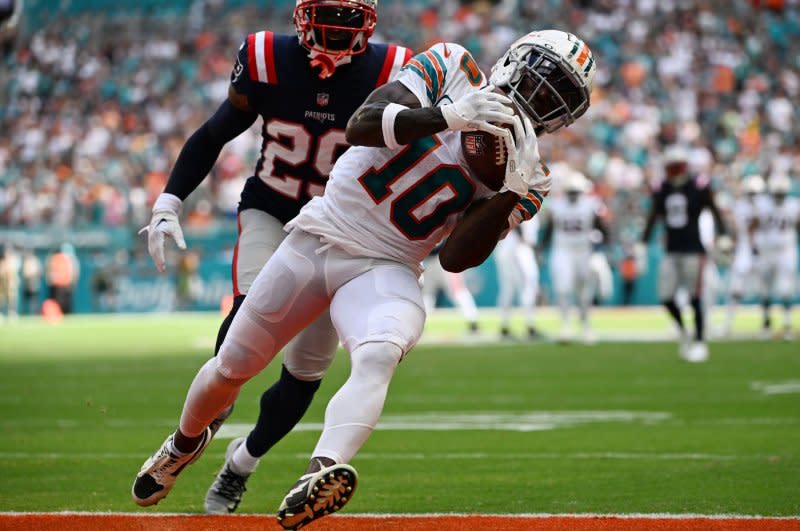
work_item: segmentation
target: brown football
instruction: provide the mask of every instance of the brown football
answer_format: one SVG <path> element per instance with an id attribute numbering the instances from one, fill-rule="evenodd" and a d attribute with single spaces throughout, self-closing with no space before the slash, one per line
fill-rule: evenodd
<path id="1" fill-rule="evenodd" d="M 507 150 L 503 139 L 483 131 L 470 131 L 461 133 L 461 145 L 463 153 L 472 175 L 490 189 L 496 191 L 500 189 L 504 182 L 507 157 Z"/>

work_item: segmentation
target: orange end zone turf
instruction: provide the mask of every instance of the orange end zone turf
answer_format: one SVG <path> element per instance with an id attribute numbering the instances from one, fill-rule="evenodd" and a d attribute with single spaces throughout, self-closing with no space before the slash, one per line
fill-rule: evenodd
<path id="1" fill-rule="evenodd" d="M 425 530 L 450 531 L 666 531 L 720 530 L 724 531 L 800 531 L 800 518 L 675 517 L 556 516 L 530 516 L 432 515 L 388 516 L 331 516 L 309 525 L 306 529 L 323 531 L 421 531 Z M 0 530 L 29 531 L 49 529 L 61 531 L 149 531 L 154 530 L 187 531 L 209 530 L 222 531 L 261 531 L 265 529 L 281 529 L 273 516 L 229 516 L 62 513 L 39 513 L 11 514 L 0 514 Z"/>

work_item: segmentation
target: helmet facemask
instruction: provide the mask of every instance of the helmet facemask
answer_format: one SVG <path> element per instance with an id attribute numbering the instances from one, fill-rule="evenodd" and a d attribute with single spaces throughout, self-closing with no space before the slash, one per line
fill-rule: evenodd
<path id="1" fill-rule="evenodd" d="M 514 70 L 505 84 L 498 84 L 533 121 L 538 132 L 553 132 L 562 127 L 570 124 L 586 112 L 589 106 L 589 90 L 585 83 L 574 75 L 570 71 L 557 55 L 534 45 L 523 45 L 509 53 L 503 69 Z"/>
<path id="2" fill-rule="evenodd" d="M 337 66 L 348 63 L 352 56 L 362 53 L 366 50 L 368 39 L 373 34 L 377 18 L 375 6 L 378 2 L 347 0 L 307 0 L 297 3 L 294 15 L 294 23 L 302 45 L 309 50 L 312 67 L 321 67 L 320 77 L 324 78 L 330 76 Z"/>

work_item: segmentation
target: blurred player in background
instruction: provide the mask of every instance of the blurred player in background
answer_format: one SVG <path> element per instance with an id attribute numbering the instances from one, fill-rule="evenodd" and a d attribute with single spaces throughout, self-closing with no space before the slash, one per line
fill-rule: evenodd
<path id="1" fill-rule="evenodd" d="M 758 284 L 754 271 L 754 248 L 751 241 L 750 231 L 757 213 L 756 208 L 759 198 L 765 191 L 765 184 L 763 178 L 759 175 L 749 175 L 744 178 L 742 184 L 742 195 L 734 204 L 731 217 L 735 226 L 735 238 L 732 262 L 728 280 L 728 296 L 722 334 L 728 337 L 731 333 L 736 309 L 749 289 Z"/>
<path id="2" fill-rule="evenodd" d="M 65 242 L 61 245 L 59 249 L 48 256 L 46 263 L 46 278 L 48 289 L 48 297 L 57 304 L 63 314 L 72 314 L 74 290 L 80 276 L 80 264 L 73 245 Z"/>
<path id="3" fill-rule="evenodd" d="M 702 362 L 708 360 L 708 348 L 705 342 L 705 317 L 703 304 L 704 278 L 704 268 L 706 260 L 706 252 L 701 239 L 699 222 L 702 211 L 707 208 L 711 211 L 717 232 L 722 234 L 726 232 L 719 210 L 716 205 L 708 177 L 690 175 L 688 168 L 688 153 L 682 146 L 674 145 L 666 149 L 664 155 L 664 169 L 666 177 L 653 193 L 650 210 L 642 237 L 642 243 L 646 245 L 649 241 L 657 221 L 663 218 L 666 229 L 666 254 L 662 259 L 659 270 L 659 295 L 663 304 L 679 328 L 681 339 L 678 353 L 689 362 Z M 691 342 L 684 326 L 680 308 L 675 298 L 681 286 L 688 292 L 695 319 L 695 329 L 694 342 Z"/>
<path id="4" fill-rule="evenodd" d="M 18 315 L 18 298 L 20 282 L 20 272 L 21 260 L 19 255 L 10 244 L 0 245 L 0 312 L 0 321 L 3 317 L 3 312 L 10 319 L 16 319 Z"/>
<path id="5" fill-rule="evenodd" d="M 543 247 L 552 243 L 549 266 L 562 323 L 560 341 L 570 341 L 573 337 L 569 314 L 573 305 L 577 307 L 583 342 L 590 343 L 595 341 L 589 318 L 589 311 L 593 301 L 597 284 L 597 278 L 592 268 L 592 259 L 594 244 L 594 232 L 599 231 L 607 242 L 609 232 L 602 219 L 603 206 L 598 198 L 590 195 L 591 183 L 581 172 L 571 171 L 564 176 L 563 187 L 564 195 L 551 201 L 547 210 L 548 216 L 543 235 Z"/>
<path id="6" fill-rule="evenodd" d="M 239 206 L 239 236 L 233 256 L 232 273 L 234 305 L 219 329 L 215 355 L 219 350 L 232 321 L 259 271 L 286 236 L 283 227 L 311 198 L 322 194 L 334 162 L 348 146 L 345 136 L 346 123 L 371 91 L 387 82 L 412 55 L 402 46 L 368 43 L 377 22 L 377 0 L 298 0 L 293 16 L 297 35 L 278 35 L 266 30 L 249 35 L 241 46 L 232 71 L 228 97 L 209 120 L 188 139 L 172 171 L 163 194 L 155 201 L 151 223 L 147 229 L 149 250 L 160 272 L 165 270 L 164 243 L 166 235 L 174 239 L 181 250 L 186 248 L 179 222 L 182 203 L 205 178 L 216 161 L 223 146 L 262 118 L 262 151 L 252 176 L 246 181 Z M 245 490 L 245 483 L 263 455 L 295 426 L 308 408 L 324 374 L 334 357 L 339 339 L 326 310 L 286 347 L 280 379 L 261 396 L 259 420 L 247 438 L 233 439 L 226 453 L 226 462 L 207 494 L 205 508 L 208 513 L 234 513 Z M 230 412 L 229 407 L 203 433 L 187 438 L 180 431 L 146 462 L 131 491 L 135 502 L 144 506 L 155 504 L 167 494 L 175 478 L 167 480 L 160 467 L 190 454 L 196 460 Z"/>
<path id="7" fill-rule="evenodd" d="M 758 236 L 754 238 L 754 245 L 758 253 L 757 267 L 761 282 L 761 303 L 763 311 L 762 325 L 764 334 L 768 336 L 771 332 L 770 306 L 774 298 L 779 300 L 783 308 L 783 337 L 789 341 L 792 337 L 792 328 L 791 319 L 792 301 L 796 294 L 796 282 L 798 263 L 798 233 L 800 233 L 800 200 L 795 197 L 789 197 L 792 185 L 790 176 L 782 174 L 770 176 L 767 186 L 769 193 L 758 198 L 752 232 Z"/>
<path id="8" fill-rule="evenodd" d="M 307 468 L 282 501 L 278 511 L 279 524 L 293 530 L 343 507 L 352 497 L 357 472 L 348 464 L 366 441 L 378 421 L 396 366 L 421 336 L 426 316 L 419 282 L 420 264 L 441 240 L 448 238 L 439 255 L 443 268 L 455 272 L 479 265 L 489 256 L 502 233 L 535 215 L 550 189 L 550 178 L 539 158 L 536 132 L 553 132 L 577 119 L 587 110 L 596 65 L 587 45 L 573 35 L 548 29 L 529 34 L 515 42 L 494 67 L 490 86 L 469 52 L 459 45 L 440 43 L 413 58 L 394 81 L 373 92 L 347 125 L 347 138 L 354 146 L 337 161 L 323 196 L 312 199 L 286 227 L 291 232 L 258 275 L 218 354 L 200 369 L 188 392 L 178 430 L 181 438 L 196 441 L 197 448 L 168 462 L 149 459 L 139 476 L 161 481 L 165 490 L 207 444 L 207 425 L 234 402 L 242 385 L 268 365 L 286 343 L 328 309 L 351 360 L 350 377 L 329 401 L 322 433 Z M 503 137 L 507 156 L 503 184 L 496 194 L 471 173 L 461 145 L 461 132 L 478 129 Z M 156 455 L 170 454 L 171 435 Z M 497 125 L 513 123 L 513 134 Z M 299 363 L 315 361 L 307 354 Z"/>
<path id="9" fill-rule="evenodd" d="M 505 238 L 499 241 L 494 253 L 494 257 L 497 269 L 498 291 L 497 305 L 500 309 L 501 337 L 505 339 L 512 338 L 510 326 L 512 308 L 516 294 L 519 298 L 519 304 L 523 310 L 528 339 L 533 340 L 542 339 L 542 335 L 534 324 L 534 309 L 539 290 L 539 269 L 534 250 L 537 243 L 540 224 L 537 216 L 530 221 L 509 232 Z"/>
<path id="10" fill-rule="evenodd" d="M 439 293 L 444 292 L 452 303 L 460 310 L 467 324 L 469 334 L 474 334 L 479 331 L 478 312 L 474 297 L 467 287 L 463 273 L 455 273 L 444 271 L 438 258 L 439 246 L 423 261 L 424 273 L 422 279 L 422 290 L 426 311 L 429 315 L 436 307 L 436 300 Z"/>

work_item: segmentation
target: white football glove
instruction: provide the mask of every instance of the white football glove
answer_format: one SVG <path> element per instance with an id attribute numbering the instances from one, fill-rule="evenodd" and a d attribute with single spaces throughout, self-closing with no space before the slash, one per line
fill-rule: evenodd
<path id="1" fill-rule="evenodd" d="M 175 242 L 179 249 L 186 250 L 186 245 L 178 217 L 182 202 L 178 197 L 171 194 L 162 193 L 155 202 L 150 224 L 142 228 L 139 233 L 147 232 L 148 238 L 148 250 L 159 272 L 165 272 L 165 262 L 164 243 L 166 235 L 170 236 Z"/>
<path id="2" fill-rule="evenodd" d="M 495 124 L 511 124 L 513 120 L 512 100 L 501 94 L 493 92 L 495 87 L 490 85 L 478 91 L 469 93 L 451 104 L 439 107 L 450 131 L 467 131 L 480 130 L 496 135 L 502 134 L 503 129 Z"/>
<path id="3" fill-rule="evenodd" d="M 550 191 L 551 179 L 542 168 L 538 147 L 538 143 L 534 128 L 529 118 L 523 114 L 522 121 L 516 115 L 513 120 L 514 130 L 514 136 L 505 128 L 499 136 L 505 141 L 508 155 L 504 183 L 499 192 L 511 191 L 524 198 L 531 189 L 546 193 Z"/>

